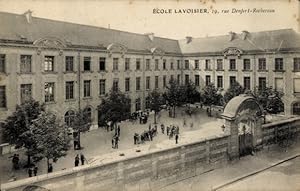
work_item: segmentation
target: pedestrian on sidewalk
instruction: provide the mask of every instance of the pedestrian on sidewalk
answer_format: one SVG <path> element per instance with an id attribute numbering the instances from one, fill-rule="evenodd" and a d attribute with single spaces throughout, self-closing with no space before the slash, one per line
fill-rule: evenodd
<path id="1" fill-rule="evenodd" d="M 53 171 L 53 167 L 51 163 L 49 163 L 48 169 L 48 173 L 54 172 Z"/>
<path id="2" fill-rule="evenodd" d="M 161 128 L 162 134 L 164 134 L 164 130 L 165 130 L 164 124 L 161 124 Z"/>
<path id="3" fill-rule="evenodd" d="M 81 165 L 84 165 L 85 160 L 86 160 L 85 156 L 81 153 L 80 155 Z"/>
<path id="4" fill-rule="evenodd" d="M 28 176 L 31 177 L 32 177 L 32 174 L 33 170 L 31 166 L 29 169 L 28 167 Z"/>
<path id="5" fill-rule="evenodd" d="M 35 165 L 33 169 L 34 176 L 37 176 L 38 167 Z"/>
<path id="6" fill-rule="evenodd" d="M 167 136 L 168 136 L 170 131 L 170 127 L 168 125 L 167 127 Z"/>
<path id="7" fill-rule="evenodd" d="M 79 164 L 79 155 L 77 154 L 75 158 L 75 163 L 74 161 L 75 164 L 75 166 L 76 168 Z"/>
<path id="8" fill-rule="evenodd" d="M 179 136 L 180 135 L 176 134 L 175 137 L 176 144 L 178 144 L 178 140 Z"/>
<path id="9" fill-rule="evenodd" d="M 18 154 L 14 154 L 12 159 L 13 167 L 15 170 L 19 169 L 19 155 Z"/>

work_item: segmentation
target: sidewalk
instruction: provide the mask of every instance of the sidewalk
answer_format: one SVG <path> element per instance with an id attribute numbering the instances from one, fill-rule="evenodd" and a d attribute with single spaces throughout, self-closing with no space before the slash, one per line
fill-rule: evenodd
<path id="1" fill-rule="evenodd" d="M 82 152 L 90 163 L 98 162 L 104 160 L 102 156 L 110 154 L 113 156 L 132 148 L 141 149 L 146 152 L 154 148 L 165 148 L 176 144 L 174 139 L 169 140 L 166 134 L 161 134 L 160 123 L 164 123 L 165 126 L 171 124 L 180 126 L 180 131 L 179 144 L 183 143 L 186 141 L 196 140 L 218 134 L 223 133 L 221 129 L 222 120 L 210 117 L 207 117 L 205 110 L 198 110 L 197 113 L 191 116 L 187 116 L 182 110 L 177 108 L 177 118 L 169 118 L 166 111 L 162 112 L 160 117 L 158 119 L 158 136 L 155 136 L 153 141 L 147 141 L 142 145 L 133 145 L 133 137 L 134 133 L 142 133 L 143 131 L 148 129 L 150 123 L 153 123 L 153 115 L 150 116 L 147 124 L 139 124 L 137 120 L 135 123 L 129 122 L 123 122 L 120 124 L 121 130 L 119 149 L 113 149 L 111 143 L 111 139 L 114 133 L 112 130 L 108 132 L 101 128 L 85 133 L 81 135 L 81 145 L 85 148 L 82 150 L 76 150 L 70 149 L 67 156 L 58 160 L 58 162 L 53 164 L 54 170 L 55 171 L 74 167 L 74 157 L 78 154 Z M 1 174 L 0 179 L 0 183 L 4 183 L 9 181 L 14 175 L 19 180 L 28 177 L 27 169 L 13 170 L 10 156 L 14 154 L 9 154 L 0 157 L 0 170 Z M 46 161 L 42 160 L 37 165 L 39 169 L 37 174 L 46 174 Z M 20 161 L 25 165 L 27 158 L 23 153 L 24 152 L 19 152 L 20 156 Z M 183 118 L 186 118 L 186 126 L 183 126 Z M 193 123 L 193 127 L 191 127 L 190 123 Z"/>
<path id="2" fill-rule="evenodd" d="M 219 169 L 215 169 L 207 173 L 169 185 L 161 189 L 161 191 L 167 191 L 190 190 L 194 191 L 199 190 L 204 191 L 219 190 L 239 190 L 243 187 L 221 187 L 224 185 L 229 183 L 235 183 L 241 181 L 237 179 L 245 176 L 250 177 L 249 175 L 256 172 L 261 171 L 266 168 L 281 162 L 292 157 L 294 157 L 300 154 L 300 141 L 291 146 L 286 152 L 284 148 L 281 148 L 276 145 L 272 146 L 269 150 L 265 149 L 257 153 L 253 156 L 248 156 L 244 157 L 237 161 L 234 161 L 230 164 L 224 167 Z M 294 188 L 298 181 L 299 183 L 300 174 L 299 165 L 298 167 L 298 171 L 294 173 L 297 175 L 298 179 L 292 179 L 293 181 L 292 183 L 291 181 L 287 182 Z M 269 176 L 264 179 L 264 181 L 260 186 L 264 184 L 272 183 L 272 176 Z M 241 185 L 246 186 L 251 186 L 256 183 L 252 182 L 247 184 L 245 183 Z M 243 188 L 243 190 L 258 190 L 253 188 Z M 296 162 L 298 163 L 299 159 L 297 157 Z M 259 190 L 264 189 L 261 186 Z M 286 164 L 287 166 L 293 164 Z"/>

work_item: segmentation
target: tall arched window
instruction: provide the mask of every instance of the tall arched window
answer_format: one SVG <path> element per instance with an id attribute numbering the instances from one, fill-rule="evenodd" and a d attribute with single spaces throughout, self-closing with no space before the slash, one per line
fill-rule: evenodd
<path id="1" fill-rule="evenodd" d="M 91 122 L 92 118 L 92 109 L 89 107 L 85 108 L 83 111 L 84 115 L 87 119 L 88 122 Z"/>
<path id="2" fill-rule="evenodd" d="M 294 103 L 292 107 L 293 109 L 293 115 L 300 115 L 300 102 L 295 102 L 297 103 Z"/>
<path id="3" fill-rule="evenodd" d="M 75 112 L 71 110 L 70 110 L 66 112 L 64 116 L 65 120 L 65 124 L 70 127 L 71 126 L 73 125 L 74 120 L 75 116 Z"/>

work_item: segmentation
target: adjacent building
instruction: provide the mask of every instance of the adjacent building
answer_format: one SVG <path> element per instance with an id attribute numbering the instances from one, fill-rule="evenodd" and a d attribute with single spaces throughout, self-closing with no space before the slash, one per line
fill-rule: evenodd
<path id="1" fill-rule="evenodd" d="M 186 37 L 183 41 L 157 37 L 153 33 L 145 34 L 138 34 L 115 30 L 32 17 L 30 10 L 22 15 L 7 13 L 0 13 L 0 46 L 0 120 L 3 120 L 14 111 L 16 105 L 30 98 L 45 103 L 46 108 L 54 112 L 68 124 L 72 121 L 75 111 L 82 108 L 91 117 L 94 128 L 98 127 L 98 113 L 97 108 L 105 94 L 109 92 L 111 88 L 118 88 L 129 96 L 131 100 L 131 111 L 137 111 L 147 109 L 147 98 L 150 91 L 154 89 L 164 91 L 170 79 L 174 79 L 181 83 L 185 83 L 191 80 L 200 89 L 209 83 L 214 83 L 221 91 L 227 89 L 235 80 L 248 89 L 256 87 L 272 86 L 276 89 L 284 92 L 285 114 L 300 114 L 300 35 L 291 29 L 258 32 L 252 33 L 245 31 L 239 34 L 232 32 L 227 35 L 201 38 Z"/>

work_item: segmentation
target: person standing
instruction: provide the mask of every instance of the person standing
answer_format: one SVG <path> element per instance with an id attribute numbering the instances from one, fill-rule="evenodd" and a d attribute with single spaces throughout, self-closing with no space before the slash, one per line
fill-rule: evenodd
<path id="1" fill-rule="evenodd" d="M 117 131 L 118 129 L 118 136 L 120 136 L 120 127 L 119 125 Z"/>
<path id="2" fill-rule="evenodd" d="M 53 167 L 51 163 L 49 163 L 48 169 L 48 173 L 54 172 L 53 171 Z"/>
<path id="3" fill-rule="evenodd" d="M 28 170 L 28 173 L 29 177 L 32 177 L 32 174 L 33 170 L 31 166 Z"/>
<path id="4" fill-rule="evenodd" d="M 85 160 L 86 160 L 84 155 L 81 153 L 80 155 L 81 165 L 84 165 Z"/>
<path id="5" fill-rule="evenodd" d="M 176 134 L 175 137 L 176 144 L 178 144 L 178 140 L 179 136 L 180 135 Z"/>
<path id="6" fill-rule="evenodd" d="M 38 167 L 35 165 L 33 169 L 34 176 L 37 176 Z"/>
<path id="7" fill-rule="evenodd" d="M 75 158 L 75 166 L 76 168 L 79 164 L 79 155 L 77 154 Z"/>
<path id="8" fill-rule="evenodd" d="M 170 131 L 170 127 L 168 125 L 167 127 L 167 136 L 168 136 Z"/>

